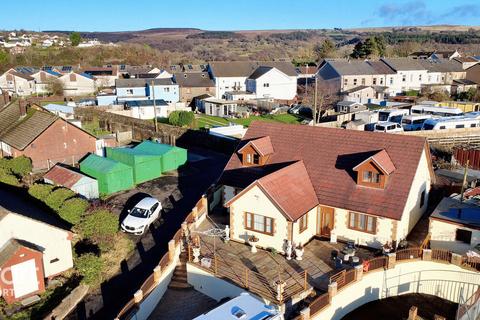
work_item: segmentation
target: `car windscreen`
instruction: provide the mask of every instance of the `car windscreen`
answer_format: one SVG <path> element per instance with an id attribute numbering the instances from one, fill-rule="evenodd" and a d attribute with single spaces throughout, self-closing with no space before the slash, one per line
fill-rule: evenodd
<path id="1" fill-rule="evenodd" d="M 387 121 L 389 117 L 389 114 L 391 113 L 387 112 L 379 112 L 379 121 Z"/>
<path id="2" fill-rule="evenodd" d="M 425 123 L 423 125 L 423 129 L 426 130 L 433 130 L 435 126 L 435 124 Z"/>
<path id="3" fill-rule="evenodd" d="M 376 128 L 376 130 L 379 130 L 384 131 L 385 129 L 385 127 L 380 125 L 377 125 Z"/>
<path id="4" fill-rule="evenodd" d="M 404 124 L 412 124 L 412 120 L 408 119 L 403 119 L 402 122 Z"/>
<path id="5" fill-rule="evenodd" d="M 144 218 L 148 217 L 149 211 L 146 209 L 139 208 L 135 207 L 129 214 L 135 217 Z"/>

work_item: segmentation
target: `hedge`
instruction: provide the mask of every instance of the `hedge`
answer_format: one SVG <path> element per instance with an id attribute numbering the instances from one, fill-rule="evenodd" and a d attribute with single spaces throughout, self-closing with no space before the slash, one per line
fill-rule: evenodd
<path id="1" fill-rule="evenodd" d="M 92 213 L 88 214 L 82 222 L 80 227 L 84 237 L 90 238 L 101 237 L 99 238 L 109 237 L 113 237 L 118 230 L 118 216 L 114 215 L 109 211 L 104 209 L 101 209 L 90 212 Z"/>
<path id="2" fill-rule="evenodd" d="M 47 197 L 52 191 L 54 188 L 54 186 L 49 184 L 45 184 L 35 183 L 29 187 L 28 192 L 31 196 L 35 198 L 44 202 Z"/>
<path id="3" fill-rule="evenodd" d="M 103 267 L 103 260 L 99 257 L 91 253 L 87 253 L 80 256 L 75 260 L 75 266 L 78 272 L 82 277 L 82 282 L 89 285 L 95 285 L 101 283 L 101 275 Z"/>
<path id="4" fill-rule="evenodd" d="M 59 188 L 57 189 L 56 189 L 52 192 L 46 197 L 45 202 L 49 207 L 58 212 L 60 208 L 67 199 L 72 197 L 76 194 L 72 190 L 64 188 Z"/>
<path id="5" fill-rule="evenodd" d="M 64 220 L 71 224 L 75 225 L 79 223 L 83 214 L 84 214 L 87 209 L 89 205 L 88 201 L 80 198 L 72 198 L 66 200 L 63 204 L 58 211 L 59 216 Z"/>
<path id="6" fill-rule="evenodd" d="M 173 111 L 169 116 L 168 120 L 171 125 L 179 126 L 180 127 L 191 126 L 194 120 L 194 116 L 193 112 L 187 111 Z"/>
<path id="7" fill-rule="evenodd" d="M 0 182 L 5 184 L 15 186 L 19 186 L 20 184 L 16 176 L 12 174 L 10 170 L 3 168 L 0 167 Z"/>
<path id="8" fill-rule="evenodd" d="M 25 156 L 22 156 L 10 159 L 4 158 L 0 159 L 0 167 L 5 169 L 9 169 L 12 173 L 22 178 L 28 174 L 32 171 L 32 163 L 31 159 Z"/>

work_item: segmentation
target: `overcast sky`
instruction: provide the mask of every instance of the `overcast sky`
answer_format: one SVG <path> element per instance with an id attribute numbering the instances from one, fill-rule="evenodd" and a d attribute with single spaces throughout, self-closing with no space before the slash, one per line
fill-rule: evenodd
<path id="1" fill-rule="evenodd" d="M 32 0 L 14 1 L 2 1 L 0 8 L 0 30 L 23 29 L 38 31 L 47 30 L 104 31 L 142 30 L 150 28 L 169 27 L 190 27 L 210 30 L 299 29 L 339 28 L 389 26 L 447 24 L 480 25 L 480 1 L 464 0 L 423 0 L 391 1 L 369 0 L 289 0 L 189 0 L 71 0 Z"/>

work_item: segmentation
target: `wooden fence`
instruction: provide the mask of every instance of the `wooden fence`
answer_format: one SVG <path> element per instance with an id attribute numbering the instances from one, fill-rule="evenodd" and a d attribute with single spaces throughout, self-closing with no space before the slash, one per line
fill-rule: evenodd
<path id="1" fill-rule="evenodd" d="M 206 209 L 207 207 L 206 203 L 206 198 L 202 197 L 197 203 L 192 211 L 188 215 L 185 220 L 189 226 L 201 217 L 207 213 Z M 154 272 L 145 280 L 139 289 L 142 293 L 142 302 L 158 285 L 156 278 L 162 276 Z M 132 315 L 136 310 L 141 302 L 135 301 L 134 297 L 119 311 L 117 318 L 120 319 L 130 319 Z M 162 272 L 174 262 L 176 258 L 169 250 L 160 260 L 158 264 L 160 268 L 160 272 Z M 175 245 L 175 250 L 180 249 L 183 233 L 181 227 L 175 234 L 172 239 Z"/>
<path id="2" fill-rule="evenodd" d="M 451 261 L 452 252 L 448 251 L 449 250 L 436 249 L 432 249 L 432 257 L 431 255 L 432 260 L 450 263 Z"/>
<path id="3" fill-rule="evenodd" d="M 422 257 L 422 252 L 423 252 L 421 248 L 408 248 L 406 249 L 398 250 L 396 253 L 396 260 L 399 261 L 404 260 L 421 259 Z"/>

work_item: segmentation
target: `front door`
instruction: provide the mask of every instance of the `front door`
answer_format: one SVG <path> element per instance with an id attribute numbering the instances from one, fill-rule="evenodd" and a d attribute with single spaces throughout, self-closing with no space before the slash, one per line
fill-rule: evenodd
<path id="1" fill-rule="evenodd" d="M 328 207 L 319 207 L 318 218 L 318 234 L 323 237 L 330 237 L 331 231 L 333 230 L 334 224 L 334 208 Z"/>

